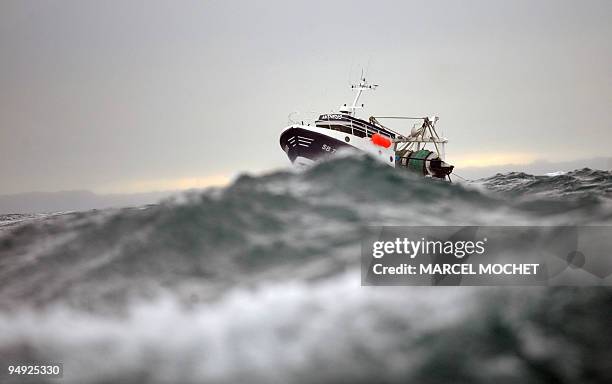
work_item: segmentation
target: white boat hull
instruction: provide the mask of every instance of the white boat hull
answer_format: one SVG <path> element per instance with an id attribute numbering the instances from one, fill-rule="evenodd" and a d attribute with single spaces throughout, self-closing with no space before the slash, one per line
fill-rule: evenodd
<path id="1" fill-rule="evenodd" d="M 380 161 L 394 168 L 396 163 L 394 148 L 391 147 L 387 148 L 373 144 L 369 137 L 361 137 L 339 131 L 307 125 L 296 124 L 287 127 L 282 131 L 280 139 L 281 148 L 286 152 L 291 162 L 296 165 L 304 165 L 309 164 L 321 158 L 332 156 L 338 151 L 349 149 L 355 149 L 369 154 Z"/>

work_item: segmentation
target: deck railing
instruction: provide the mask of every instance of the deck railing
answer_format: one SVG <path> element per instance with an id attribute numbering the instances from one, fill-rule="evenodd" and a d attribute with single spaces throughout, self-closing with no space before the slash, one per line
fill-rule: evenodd
<path id="1" fill-rule="evenodd" d="M 384 130 L 355 123 L 351 120 L 347 121 L 341 120 L 317 120 L 314 124 L 318 127 L 335 130 L 351 134 L 355 136 L 362 137 L 371 137 L 375 133 L 381 134 L 385 136 L 390 136 L 390 133 Z M 346 129 L 346 130 L 339 128 L 341 127 Z"/>

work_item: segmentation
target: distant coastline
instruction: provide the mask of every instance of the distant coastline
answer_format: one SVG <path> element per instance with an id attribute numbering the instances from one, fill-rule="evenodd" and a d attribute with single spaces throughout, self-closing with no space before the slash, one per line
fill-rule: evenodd
<path id="1" fill-rule="evenodd" d="M 60 191 L 58 192 L 34 192 L 5 195 L 0 196 L 0 215 L 48 213 L 71 211 L 81 211 L 93 209 L 102 209 L 134 206 L 138 206 L 157 203 L 161 200 L 179 192 L 177 191 L 165 191 L 144 193 L 124 194 L 99 194 L 89 191 Z"/>

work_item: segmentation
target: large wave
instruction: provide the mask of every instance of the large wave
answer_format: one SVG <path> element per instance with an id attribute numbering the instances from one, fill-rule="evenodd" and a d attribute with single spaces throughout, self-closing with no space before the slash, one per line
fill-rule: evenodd
<path id="1" fill-rule="evenodd" d="M 494 190 L 519 194 L 537 194 L 543 197 L 603 198 L 612 198 L 612 173 L 608 171 L 585 168 L 584 169 L 567 172 L 557 172 L 547 175 L 536 176 L 527 174 L 522 172 L 513 172 L 505 174 L 500 174 L 481 180 L 486 186 Z"/>
<path id="2" fill-rule="evenodd" d="M 327 161 L 301 173 L 282 171 L 256 177 L 243 175 L 227 188 L 191 193 L 143 208 L 83 212 L 28 219 L 0 233 L 0 355 L 9 360 L 49 360 L 63 362 L 66 382 L 427 382 L 554 381 L 595 382 L 611 378 L 609 345 L 612 339 L 608 326 L 612 295 L 608 289 L 480 288 L 434 288 L 360 287 L 359 274 L 360 241 L 371 225 L 510 225 L 611 224 L 610 172 L 585 170 L 544 178 L 522 174 L 497 175 L 473 185 L 450 184 L 395 170 L 366 157 L 352 156 Z"/>

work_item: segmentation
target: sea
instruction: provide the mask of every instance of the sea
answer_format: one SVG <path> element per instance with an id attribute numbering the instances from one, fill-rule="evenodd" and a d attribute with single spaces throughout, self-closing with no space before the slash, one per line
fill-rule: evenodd
<path id="1" fill-rule="evenodd" d="M 46 214 L 0 215 L 0 370 L 0 382 L 87 383 L 593 383 L 612 383 L 612 289 L 605 287 L 362 287 L 360 277 L 361 240 L 372 225 L 432 226 L 467 225 L 489 226 L 612 225 L 612 172 L 603 170 L 583 169 L 538 176 L 517 172 L 498 174 L 481 180 L 447 182 L 423 178 L 379 163 L 367 157 L 353 155 L 322 162 L 304 171 L 281 170 L 255 176 L 244 174 L 225 187 L 185 193 L 149 206 Z M 17 377 L 6 374 L 8 364 L 63 364 L 63 378 Z"/>

